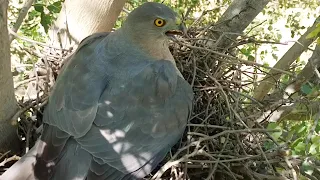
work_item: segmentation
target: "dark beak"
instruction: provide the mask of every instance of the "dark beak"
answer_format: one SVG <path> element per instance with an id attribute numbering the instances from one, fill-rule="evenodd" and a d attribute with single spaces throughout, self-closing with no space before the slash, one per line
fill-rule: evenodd
<path id="1" fill-rule="evenodd" d="M 184 23 L 182 23 L 179 25 L 179 29 L 182 31 L 183 35 L 187 35 L 187 29 Z"/>
<path id="2" fill-rule="evenodd" d="M 185 25 L 184 24 L 184 23 L 179 24 L 181 25 L 177 25 L 177 28 L 170 30 L 165 33 L 167 36 L 182 35 L 186 35 L 187 33 L 187 29 Z"/>

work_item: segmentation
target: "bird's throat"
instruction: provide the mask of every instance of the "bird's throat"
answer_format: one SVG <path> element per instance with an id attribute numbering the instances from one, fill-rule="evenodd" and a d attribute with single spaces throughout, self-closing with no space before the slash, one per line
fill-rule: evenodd
<path id="1" fill-rule="evenodd" d="M 154 41 L 154 43 L 143 43 L 141 44 L 141 48 L 148 54 L 155 59 L 160 60 L 168 60 L 174 62 L 174 59 L 171 53 L 167 44 L 167 42 L 159 41 L 161 42 Z"/>
<path id="2" fill-rule="evenodd" d="M 138 51 L 142 51 L 147 55 L 151 57 L 156 60 L 167 60 L 172 61 L 175 65 L 174 59 L 169 49 L 167 37 L 158 37 L 154 35 L 150 34 L 143 34 L 139 33 L 135 34 L 129 34 L 127 29 L 125 28 L 120 28 L 116 33 L 120 36 L 125 38 L 125 41 L 130 41 L 127 43 L 132 44 L 134 44 L 134 48 L 138 48 Z"/>

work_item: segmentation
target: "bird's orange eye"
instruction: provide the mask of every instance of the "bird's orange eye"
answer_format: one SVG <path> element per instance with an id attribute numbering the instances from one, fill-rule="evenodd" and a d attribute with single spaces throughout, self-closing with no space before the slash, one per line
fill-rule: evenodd
<path id="1" fill-rule="evenodd" d="M 158 27 L 162 27 L 166 24 L 165 20 L 158 18 L 156 20 L 155 18 L 154 24 Z"/>

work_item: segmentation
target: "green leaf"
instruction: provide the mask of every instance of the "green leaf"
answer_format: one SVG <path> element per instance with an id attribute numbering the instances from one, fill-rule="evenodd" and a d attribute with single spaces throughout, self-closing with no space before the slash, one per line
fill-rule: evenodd
<path id="1" fill-rule="evenodd" d="M 282 128 L 276 123 L 269 123 L 267 129 L 274 130 L 280 130 L 280 132 L 277 132 L 271 133 L 271 136 L 276 140 L 280 139 L 279 138 L 282 134 Z"/>
<path id="2" fill-rule="evenodd" d="M 320 146 L 320 136 L 316 135 L 313 135 L 311 139 L 311 142 L 315 144 L 319 144 Z"/>
<path id="3" fill-rule="evenodd" d="M 61 1 L 56 1 L 58 2 L 55 2 L 47 7 L 48 10 L 53 13 L 59 13 L 61 9 L 62 5 L 61 7 Z"/>
<path id="4" fill-rule="evenodd" d="M 306 146 L 303 142 L 299 142 L 294 148 L 294 150 L 300 152 L 304 152 L 306 147 Z"/>
<path id="5" fill-rule="evenodd" d="M 295 147 L 298 143 L 303 141 L 302 138 L 303 137 L 300 137 L 296 139 L 291 143 L 291 147 Z"/>
<path id="6" fill-rule="evenodd" d="M 42 4 L 36 4 L 35 3 L 34 8 L 37 12 L 39 12 L 43 13 L 44 9 L 44 5 Z"/>
<path id="7" fill-rule="evenodd" d="M 272 56 L 275 60 L 278 60 L 278 56 L 277 55 L 273 53 Z"/>
<path id="8" fill-rule="evenodd" d="M 256 59 L 251 55 L 248 56 L 248 61 L 254 61 Z"/>
<path id="9" fill-rule="evenodd" d="M 49 27 L 51 23 L 50 16 L 46 15 L 43 13 L 41 13 L 41 21 L 40 22 L 43 27 L 44 27 L 46 34 L 48 31 Z"/>
<path id="10" fill-rule="evenodd" d="M 295 130 L 297 134 L 301 136 L 302 135 L 307 131 L 307 127 L 306 123 L 303 123 L 299 124 L 300 125 L 294 127 L 294 131 Z"/>
<path id="11" fill-rule="evenodd" d="M 312 92 L 312 88 L 309 84 L 305 84 L 301 86 L 301 91 L 305 94 L 307 95 L 311 93 Z"/>
<path id="12" fill-rule="evenodd" d="M 250 54 L 250 53 L 246 48 L 242 48 L 240 52 L 244 55 L 248 57 Z"/>
<path id="13" fill-rule="evenodd" d="M 276 147 L 276 144 L 274 142 L 270 141 L 265 141 L 263 144 L 265 149 L 266 148 L 268 150 Z"/>
<path id="14" fill-rule="evenodd" d="M 269 123 L 267 127 L 267 129 L 273 130 L 277 128 L 278 126 L 278 124 L 273 122 L 271 123 Z"/>
<path id="15" fill-rule="evenodd" d="M 313 174 L 314 169 L 310 163 L 309 164 L 308 160 L 305 160 L 302 164 L 301 170 L 310 175 Z"/>
<path id="16" fill-rule="evenodd" d="M 315 132 L 319 134 L 320 134 L 320 123 L 318 123 L 315 129 Z"/>
<path id="17" fill-rule="evenodd" d="M 279 40 L 283 37 L 282 36 L 279 32 L 277 35 L 277 39 Z"/>
<path id="18" fill-rule="evenodd" d="M 317 154 L 318 152 L 317 151 L 319 147 L 319 144 L 312 144 L 309 149 L 309 153 L 313 155 Z"/>
<path id="19" fill-rule="evenodd" d="M 287 140 L 291 140 L 293 137 L 295 133 L 294 131 L 290 130 L 287 135 L 286 138 Z"/>

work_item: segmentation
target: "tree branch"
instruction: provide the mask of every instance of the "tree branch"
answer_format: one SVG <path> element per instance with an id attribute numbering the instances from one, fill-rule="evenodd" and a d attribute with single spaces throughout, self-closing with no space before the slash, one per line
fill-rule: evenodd
<path id="1" fill-rule="evenodd" d="M 312 55 L 309 59 L 308 62 L 302 70 L 298 75 L 294 82 L 289 85 L 286 89 L 286 91 L 290 96 L 290 92 L 295 92 L 299 91 L 301 87 L 304 83 L 312 78 L 315 74 L 315 69 L 319 68 L 320 58 L 320 46 L 318 45 L 317 45 Z"/>
<path id="2" fill-rule="evenodd" d="M 21 10 L 16 22 L 13 27 L 12 30 L 12 31 L 16 33 L 22 24 L 24 19 L 28 13 L 29 9 L 30 9 L 34 1 L 35 0 L 26 0 L 24 5 Z M 11 43 L 15 38 L 15 36 L 11 35 L 9 37 L 9 43 Z"/>
<path id="3" fill-rule="evenodd" d="M 305 51 L 308 47 L 315 39 L 316 38 L 306 39 L 307 35 L 315 29 L 320 19 L 320 15 L 315 21 L 314 23 L 299 39 L 284 55 L 274 66 L 274 68 L 278 69 L 285 70 L 289 69 L 290 65 L 301 55 L 303 51 Z M 261 101 L 267 94 L 274 85 L 280 78 L 282 74 L 276 71 L 272 70 L 270 70 L 268 74 L 255 90 L 254 94 L 254 98 Z"/>
<path id="4" fill-rule="evenodd" d="M 231 45 L 232 43 L 238 36 L 237 34 L 241 34 L 270 1 L 268 0 L 234 0 L 219 20 L 214 26 L 209 28 L 216 31 L 213 35 L 216 39 L 220 39 L 213 45 L 220 48 L 225 48 Z"/>
<path id="5" fill-rule="evenodd" d="M 299 91 L 300 90 L 302 85 L 311 79 L 316 73 L 316 69 L 319 68 L 320 60 L 320 47 L 318 44 L 312 54 L 312 55 L 308 60 L 308 62 L 302 70 L 297 76 L 296 78 L 289 82 L 284 91 L 280 90 L 278 90 L 274 91 L 269 97 L 264 100 L 269 99 L 280 99 L 286 96 L 288 97 L 294 93 Z"/>

